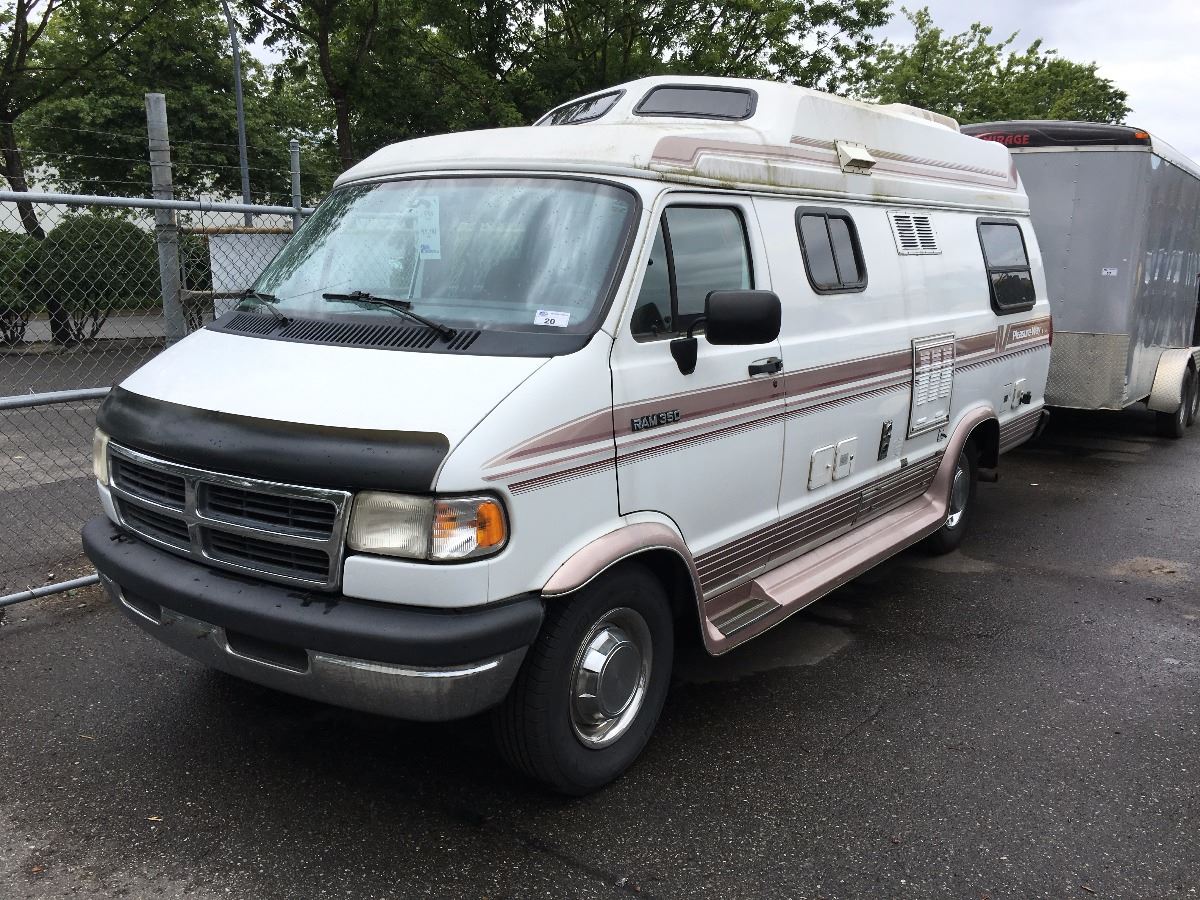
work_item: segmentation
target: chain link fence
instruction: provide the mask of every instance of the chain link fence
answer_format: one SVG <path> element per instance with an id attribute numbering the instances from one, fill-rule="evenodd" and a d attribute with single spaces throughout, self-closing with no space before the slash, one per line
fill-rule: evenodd
<path id="1" fill-rule="evenodd" d="M 21 195 L 0 191 L 0 596 L 78 575 L 80 527 L 99 508 L 91 471 L 91 444 L 96 412 L 104 392 L 185 332 L 196 329 L 232 308 L 291 234 L 299 218 L 299 209 L 185 201 L 36 194 Z"/>

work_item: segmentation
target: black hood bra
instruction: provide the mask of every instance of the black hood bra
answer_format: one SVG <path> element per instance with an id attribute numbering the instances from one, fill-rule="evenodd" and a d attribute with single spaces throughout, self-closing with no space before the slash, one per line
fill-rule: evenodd
<path id="1" fill-rule="evenodd" d="M 97 424 L 115 443 L 170 461 L 224 473 L 277 482 L 344 490 L 372 489 L 411 492 L 430 492 L 438 469 L 450 450 L 448 438 L 441 433 L 344 428 L 283 422 L 204 410 L 155 399 L 116 386 L 107 396 L 98 411 Z"/>

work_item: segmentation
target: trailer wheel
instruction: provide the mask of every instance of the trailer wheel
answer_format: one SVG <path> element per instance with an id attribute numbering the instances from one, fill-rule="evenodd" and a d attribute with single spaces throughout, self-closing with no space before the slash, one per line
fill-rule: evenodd
<path id="1" fill-rule="evenodd" d="M 1195 419 L 1194 411 L 1197 391 L 1196 375 L 1193 369 L 1189 367 L 1185 371 L 1181 391 L 1181 401 L 1179 406 L 1173 413 L 1156 412 L 1156 432 L 1161 436 L 1173 439 L 1183 438 L 1187 426 Z"/>
<path id="2" fill-rule="evenodd" d="M 1200 377 L 1197 376 L 1194 370 L 1188 369 L 1192 376 L 1192 399 L 1186 424 L 1190 427 L 1195 424 L 1198 414 L 1200 414 Z"/>
<path id="3" fill-rule="evenodd" d="M 945 523 L 921 544 L 928 553 L 942 555 L 954 551 L 961 544 L 973 512 L 977 483 L 977 462 L 975 448 L 969 443 L 960 451 L 951 485 L 947 517 Z"/>
<path id="4" fill-rule="evenodd" d="M 554 790 L 569 795 L 583 795 L 610 783 L 630 766 L 649 740 L 665 701 L 673 658 L 674 624 L 668 599 L 658 579 L 637 563 L 621 566 L 566 598 L 550 600 L 546 621 L 536 643 L 531 647 L 508 697 L 492 716 L 498 749 L 510 765 Z"/>

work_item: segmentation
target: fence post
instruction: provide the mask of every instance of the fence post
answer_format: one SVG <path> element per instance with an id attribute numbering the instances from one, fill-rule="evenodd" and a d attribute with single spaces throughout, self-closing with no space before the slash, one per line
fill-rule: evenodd
<path id="1" fill-rule="evenodd" d="M 302 204 L 300 176 L 299 142 L 295 139 L 290 139 L 289 145 L 291 184 L 291 193 L 292 205 L 295 209 L 293 216 L 293 233 L 299 228 L 302 220 L 301 215 Z"/>
<path id="2" fill-rule="evenodd" d="M 155 209 L 155 230 L 162 299 L 168 346 L 186 335 L 187 329 L 180 291 L 180 265 L 176 214 L 174 209 Z M 173 201 L 172 171 L 165 94 L 148 92 L 145 96 L 152 193 L 154 199 Z"/>

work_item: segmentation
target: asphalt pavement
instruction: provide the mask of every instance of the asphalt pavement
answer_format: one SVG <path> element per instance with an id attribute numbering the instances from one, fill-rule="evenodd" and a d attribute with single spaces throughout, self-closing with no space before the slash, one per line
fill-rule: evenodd
<path id="1" fill-rule="evenodd" d="M 907 551 L 741 649 L 717 660 L 685 647 L 657 734 L 636 767 L 611 787 L 581 801 L 551 797 L 502 767 L 481 720 L 436 727 L 392 721 L 283 696 L 206 670 L 145 637 L 94 589 L 10 608 L 0 626 L 0 897 L 313 898 L 472 897 L 733 897 L 1194 898 L 1200 889 L 1200 428 L 1178 443 L 1154 438 L 1147 414 L 1061 415 L 1041 442 L 1004 457 L 1000 484 L 980 486 L 978 515 L 960 552 L 938 559 Z"/>

